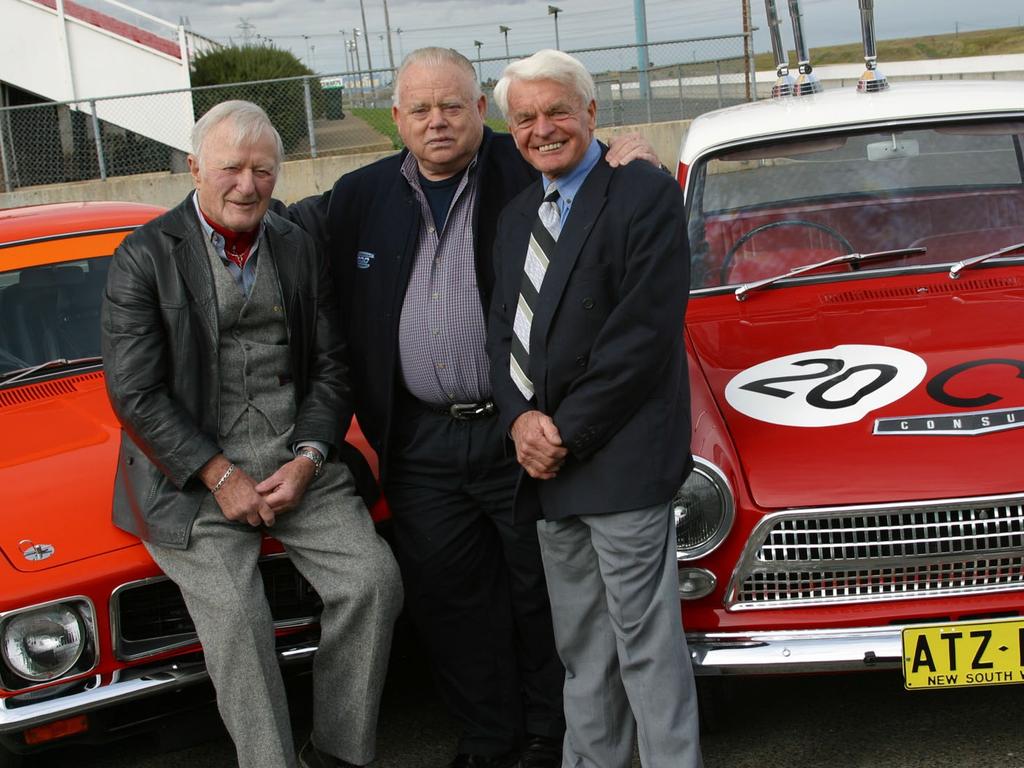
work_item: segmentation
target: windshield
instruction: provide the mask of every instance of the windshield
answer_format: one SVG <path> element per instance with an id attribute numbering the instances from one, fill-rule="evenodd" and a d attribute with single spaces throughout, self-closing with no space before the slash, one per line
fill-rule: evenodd
<path id="1" fill-rule="evenodd" d="M 62 358 L 72 360 L 100 356 L 99 312 L 110 256 L 105 256 L 30 267 L 0 273 L 0 374 Z"/>
<path id="2" fill-rule="evenodd" d="M 1024 241 L 1024 177 L 1022 153 L 1024 126 L 1020 121 L 911 128 L 819 136 L 736 149 L 706 158 L 692 168 L 689 209 L 689 232 L 692 260 L 692 288 L 697 289 L 748 283 L 783 274 L 795 268 L 847 254 L 924 247 L 928 252 L 866 265 L 862 270 L 927 265 L 942 265 Z M 831 271 L 847 271 L 851 267 L 838 263 Z"/>

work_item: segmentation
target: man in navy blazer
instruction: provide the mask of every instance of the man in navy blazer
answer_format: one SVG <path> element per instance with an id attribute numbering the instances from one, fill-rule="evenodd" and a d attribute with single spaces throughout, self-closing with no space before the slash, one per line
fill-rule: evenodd
<path id="1" fill-rule="evenodd" d="M 567 725 L 562 766 L 628 768 L 637 734 L 644 768 L 694 768 L 701 765 L 694 680 L 680 619 L 671 499 L 691 469 L 689 398 L 682 328 L 689 287 L 689 259 L 682 194 L 674 180 L 643 163 L 613 169 L 600 159 L 607 149 L 593 138 L 596 112 L 593 80 L 579 61 L 559 51 L 543 51 L 507 67 L 494 92 L 522 156 L 544 176 L 508 204 L 499 221 L 494 254 L 496 278 L 488 335 L 494 397 L 523 469 L 513 506 L 517 519 L 536 519 L 554 619 L 555 642 L 567 671 L 563 690 Z"/>
<path id="2" fill-rule="evenodd" d="M 518 154 L 510 136 L 493 132 L 483 124 L 486 106 L 472 63 L 452 49 L 426 48 L 409 53 L 398 72 L 393 115 L 407 149 L 343 176 L 327 193 L 294 204 L 286 213 L 321 243 L 334 271 L 350 353 L 355 408 L 362 430 L 379 457 L 382 482 L 393 516 L 395 548 L 406 586 L 406 605 L 429 656 L 443 700 L 462 728 L 452 768 L 552 768 L 559 763 L 564 725 L 561 696 L 563 670 L 556 653 L 535 525 L 514 522 L 510 507 L 519 466 L 507 452 L 491 395 L 484 327 L 494 281 L 491 255 L 499 212 L 512 197 L 537 182 L 538 174 Z M 613 163 L 638 158 L 657 162 L 648 144 L 631 136 L 618 144 Z"/>

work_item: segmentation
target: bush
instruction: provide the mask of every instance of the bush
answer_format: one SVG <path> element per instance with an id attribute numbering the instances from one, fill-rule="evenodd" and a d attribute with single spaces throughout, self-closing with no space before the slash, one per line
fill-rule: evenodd
<path id="1" fill-rule="evenodd" d="M 196 120 L 218 103 L 232 99 L 243 99 L 259 104 L 266 112 L 281 135 L 286 153 L 291 153 L 308 138 L 303 81 L 299 79 L 274 82 L 253 82 L 314 75 L 312 71 L 304 65 L 290 52 L 266 45 L 247 45 L 226 47 L 197 55 L 193 63 L 192 83 L 193 87 L 193 103 Z M 310 91 L 314 114 L 322 114 L 325 101 L 318 79 L 310 78 Z M 206 88 L 202 86 L 227 86 Z"/>

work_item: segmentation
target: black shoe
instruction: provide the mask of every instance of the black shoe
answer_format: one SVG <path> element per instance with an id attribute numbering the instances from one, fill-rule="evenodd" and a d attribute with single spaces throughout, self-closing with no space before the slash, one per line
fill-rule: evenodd
<path id="1" fill-rule="evenodd" d="M 360 768 L 359 766 L 340 759 L 321 751 L 315 747 L 310 739 L 306 743 L 298 755 L 298 760 L 300 768 Z"/>
<path id="2" fill-rule="evenodd" d="M 518 752 L 512 751 L 496 756 L 489 756 L 467 753 L 458 753 L 450 764 L 448 768 L 511 768 L 517 765 L 519 758 Z"/>
<path id="3" fill-rule="evenodd" d="M 562 753 L 562 740 L 544 736 L 530 735 L 522 752 L 520 762 L 520 768 L 560 768 Z"/>

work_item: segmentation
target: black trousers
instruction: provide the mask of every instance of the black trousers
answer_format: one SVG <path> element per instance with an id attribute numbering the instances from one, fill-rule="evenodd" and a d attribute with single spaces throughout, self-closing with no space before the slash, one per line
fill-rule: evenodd
<path id="1" fill-rule="evenodd" d="M 430 657 L 441 697 L 463 728 L 457 751 L 493 756 L 517 747 L 524 733 L 561 738 L 565 728 L 562 701 L 564 671 L 555 649 L 549 604 L 535 523 L 513 524 L 511 506 L 519 465 L 504 450 L 504 437 L 494 417 L 462 422 L 432 411 L 405 394 L 397 409 L 384 488 L 392 514 L 397 558 L 403 574 L 407 608 Z"/>

